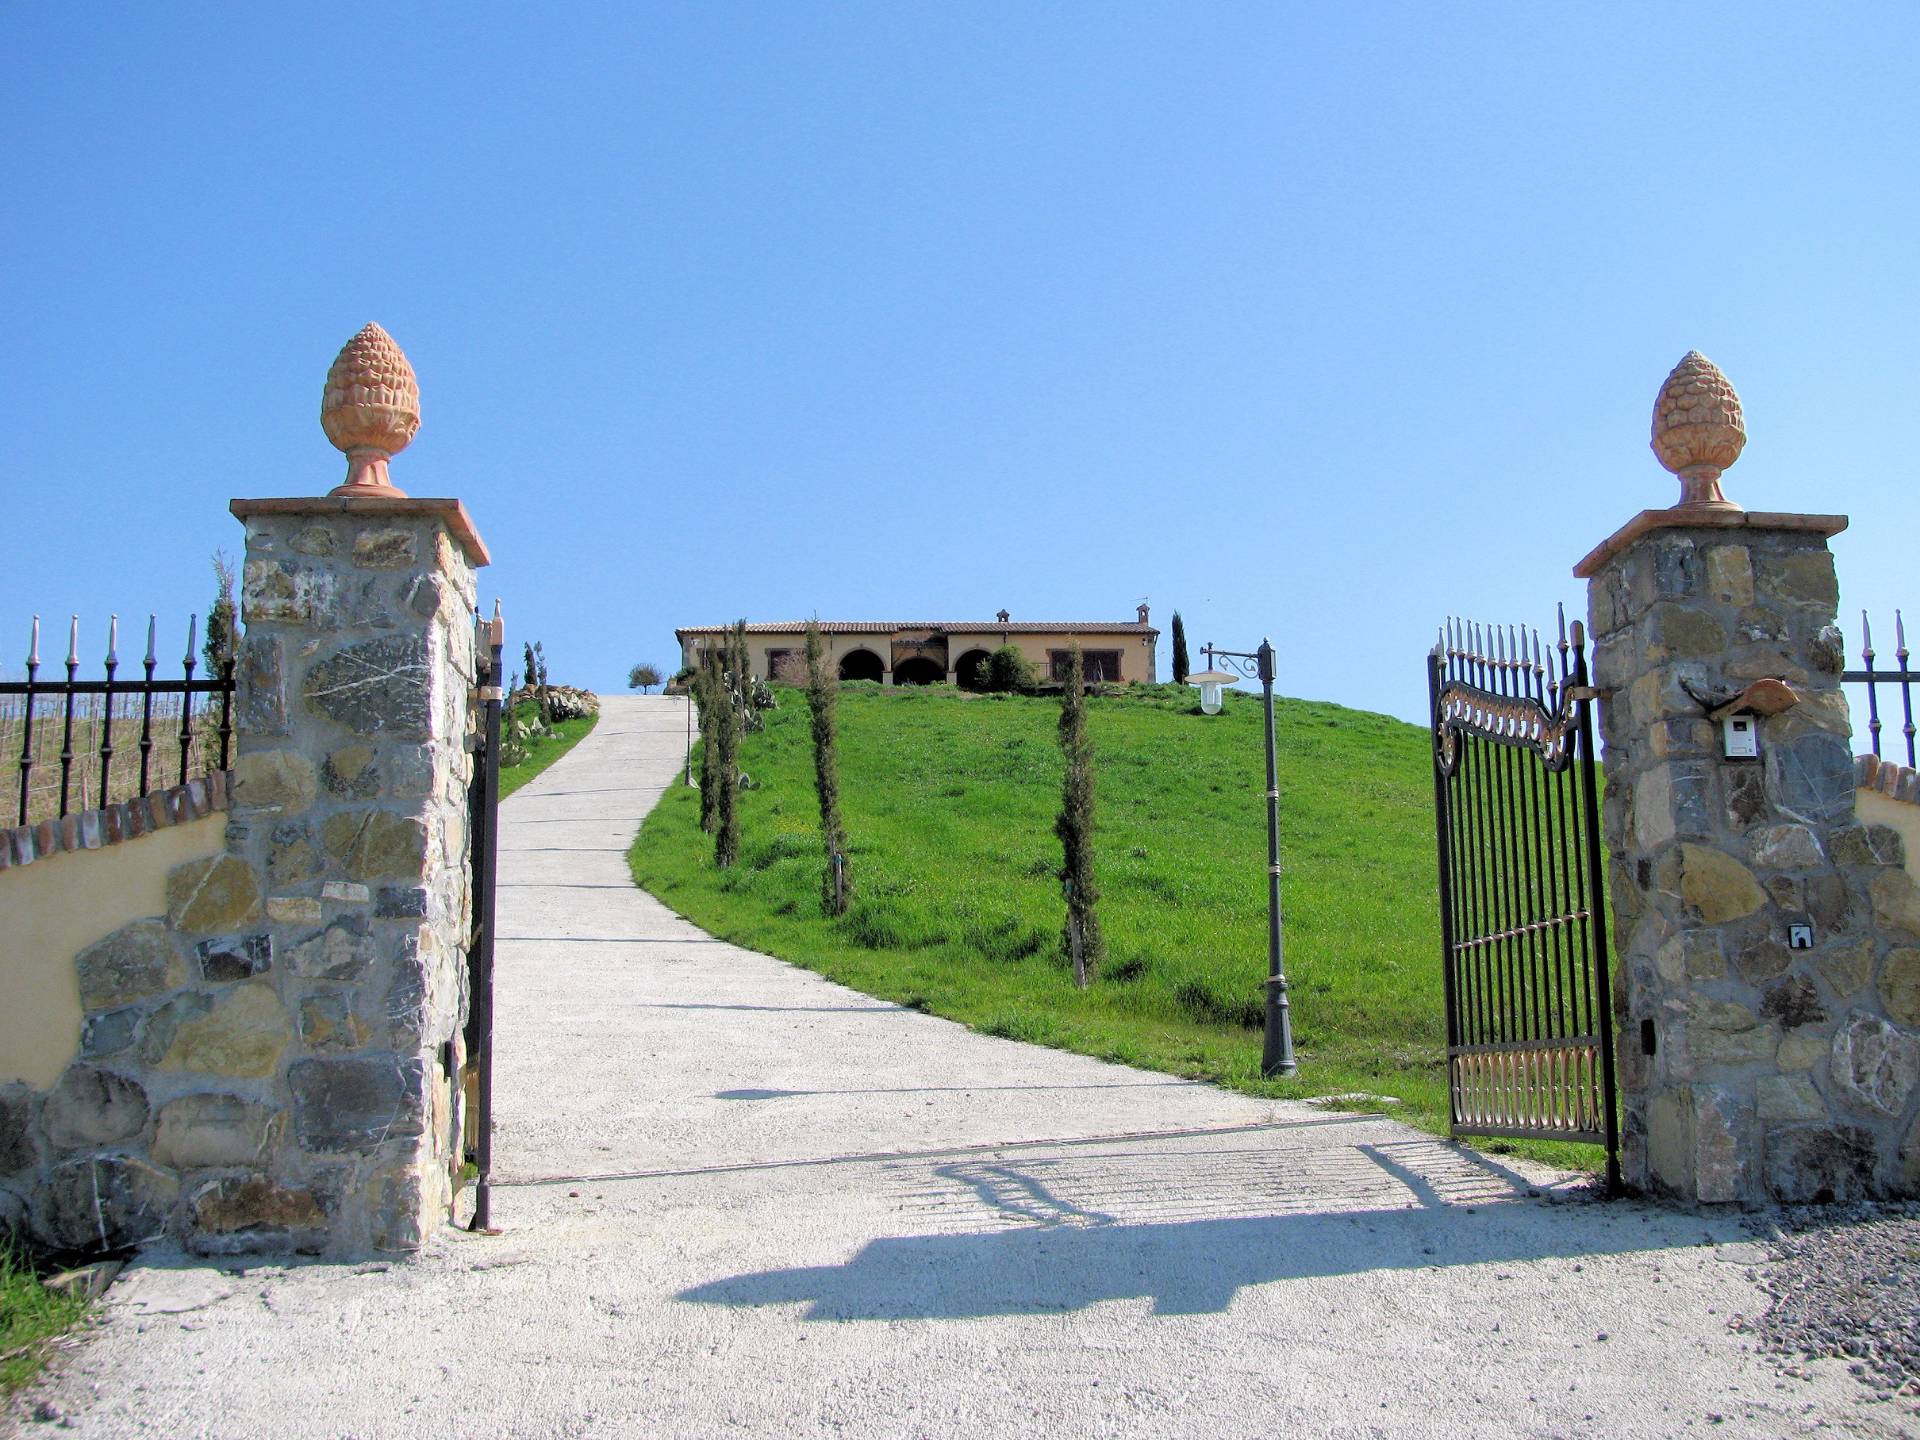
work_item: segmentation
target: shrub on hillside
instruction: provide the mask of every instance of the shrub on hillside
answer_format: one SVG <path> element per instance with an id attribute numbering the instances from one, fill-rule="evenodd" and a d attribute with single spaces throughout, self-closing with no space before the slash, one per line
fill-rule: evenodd
<path id="1" fill-rule="evenodd" d="M 541 689 L 545 691 L 547 723 L 553 723 L 597 715 L 600 707 L 598 696 L 593 692 L 576 687 L 557 685 L 547 685 L 542 687 L 524 686 L 509 697 L 510 705 L 539 705 Z"/>
<path id="2" fill-rule="evenodd" d="M 986 689 L 996 692 L 1021 692 L 1033 689 L 1037 682 L 1032 663 L 1013 645 L 1004 645 L 993 651 L 987 662 Z"/>

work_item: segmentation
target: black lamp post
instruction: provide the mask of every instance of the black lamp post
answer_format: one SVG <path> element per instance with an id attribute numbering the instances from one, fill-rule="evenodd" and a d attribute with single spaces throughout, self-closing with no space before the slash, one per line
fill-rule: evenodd
<path id="1" fill-rule="evenodd" d="M 1269 639 L 1264 638 L 1256 652 L 1236 652 L 1207 645 L 1202 650 L 1210 670 L 1221 661 L 1243 676 L 1261 680 L 1263 696 L 1268 834 L 1269 966 L 1265 997 L 1262 1072 L 1264 1078 L 1289 1077 L 1296 1073 L 1283 947 L 1275 732 L 1273 703 L 1274 651 Z"/>

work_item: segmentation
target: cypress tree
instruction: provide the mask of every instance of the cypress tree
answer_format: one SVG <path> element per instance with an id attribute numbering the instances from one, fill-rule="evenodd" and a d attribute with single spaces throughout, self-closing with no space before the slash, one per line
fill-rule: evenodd
<path id="1" fill-rule="evenodd" d="M 701 803 L 701 828 L 710 834 L 717 829 L 719 814 L 719 732 L 720 712 L 726 705 L 721 656 L 718 647 L 710 645 L 702 649 L 693 682 L 702 742 L 700 781 Z"/>
<path id="2" fill-rule="evenodd" d="M 715 862 L 719 868 L 728 868 L 738 861 L 740 848 L 739 797 L 739 754 L 744 706 L 749 702 L 749 680 L 746 672 L 745 621 L 738 622 L 728 640 L 727 669 L 723 672 L 717 722 L 717 819 Z"/>
<path id="3" fill-rule="evenodd" d="M 1172 614 L 1171 635 L 1173 681 L 1178 684 L 1185 684 L 1191 671 L 1184 624 L 1180 612 L 1176 611 Z"/>
<path id="4" fill-rule="evenodd" d="M 1077 643 L 1070 649 L 1070 661 L 1059 723 L 1059 741 L 1066 761 L 1062 807 L 1055 829 L 1063 845 L 1062 881 L 1068 910 L 1062 944 L 1073 965 L 1076 984 L 1084 988 L 1104 955 L 1104 943 L 1096 912 L 1098 893 L 1093 871 L 1094 789 L 1094 755 L 1087 727 L 1083 661 Z"/>
<path id="5" fill-rule="evenodd" d="M 830 916 L 846 913 L 852 892 L 852 876 L 846 852 L 847 842 L 839 804 L 837 762 L 837 677 L 826 661 L 825 648 L 817 621 L 809 621 L 806 633 L 807 695 L 810 712 L 816 783 L 826 861 L 822 884 L 822 909 Z"/>
<path id="6" fill-rule="evenodd" d="M 223 550 L 215 550 L 211 561 L 216 580 L 216 598 L 207 613 L 203 649 L 207 678 L 214 679 L 222 676 L 224 664 L 235 655 L 237 614 L 234 592 L 236 575 L 234 566 Z"/>

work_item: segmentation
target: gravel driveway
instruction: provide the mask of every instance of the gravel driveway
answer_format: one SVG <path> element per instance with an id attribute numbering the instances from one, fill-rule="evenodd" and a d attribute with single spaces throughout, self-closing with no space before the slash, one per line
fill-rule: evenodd
<path id="1" fill-rule="evenodd" d="M 596 732 L 502 810 L 497 1239 L 446 1231 L 420 1258 L 360 1264 L 215 1264 L 163 1253 L 146 1257 L 112 1290 L 104 1326 L 41 1397 L 53 1421 L 83 1435 L 252 1436 L 578 1435 L 1185 1436 L 1892 1435 L 1913 1416 L 1850 1376 L 1845 1358 L 1787 1364 L 1755 1335 L 1770 1248 L 1735 1218 L 1705 1219 L 1634 1204 L 1583 1204 L 1577 1179 L 1478 1155 L 1382 1119 L 1265 1101 L 994 1038 L 868 998 L 705 935 L 630 886 L 623 855 L 637 822 L 676 775 L 684 738 L 679 700 L 610 699 Z"/>

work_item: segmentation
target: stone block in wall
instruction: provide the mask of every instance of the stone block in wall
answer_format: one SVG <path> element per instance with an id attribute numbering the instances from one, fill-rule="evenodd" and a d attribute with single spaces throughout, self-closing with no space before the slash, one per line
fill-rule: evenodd
<path id="1" fill-rule="evenodd" d="M 273 961 L 272 935 L 262 932 L 253 934 L 222 936 L 199 942 L 193 947 L 202 978 L 211 983 L 224 983 L 256 977 L 271 969 Z"/>
<path id="2" fill-rule="evenodd" d="M 44 1101 L 41 1123 L 50 1145 L 68 1150 L 118 1144 L 139 1135 L 145 1130 L 150 1113 L 146 1091 L 136 1080 L 84 1063 L 69 1066 Z"/>
<path id="3" fill-rule="evenodd" d="M 1882 961 L 1878 987 L 1881 1005 L 1885 1014 L 1897 1024 L 1912 1029 L 1920 1030 L 1920 948 L 1897 947 L 1889 950 Z M 1864 982 L 1863 976 L 1856 981 L 1854 988 L 1859 988 Z"/>
<path id="4" fill-rule="evenodd" d="M 1889 867 L 1874 876 L 1870 884 L 1872 911 L 1877 924 L 1906 938 L 1920 939 L 1920 884 L 1902 868 Z"/>
<path id="5" fill-rule="evenodd" d="M 272 986 L 256 982 L 240 985 L 212 1000 L 204 1011 L 178 1021 L 157 1067 L 165 1071 L 187 1071 L 219 1077 L 264 1077 L 276 1073 L 294 1035 L 288 1010 Z"/>
<path id="6" fill-rule="evenodd" d="M 1865 1198 L 1874 1190 L 1871 1180 L 1875 1164 L 1872 1133 L 1858 1126 L 1806 1124 L 1781 1127 L 1768 1132 L 1764 1178 L 1766 1193 L 1783 1204 L 1851 1202 Z M 1824 1105 L 1818 1111 L 1824 1117 Z"/>
<path id="7" fill-rule="evenodd" d="M 25 1085 L 16 1085 L 0 1089 L 0 1177 L 13 1176 L 34 1168 L 38 1164 L 40 1151 L 36 1138 L 39 1131 L 35 1096 Z"/>
<path id="8" fill-rule="evenodd" d="M 240 756 L 233 767 L 235 788 L 233 796 L 234 808 L 244 810 L 266 810 L 290 815 L 306 809 L 314 800 L 318 785 L 315 761 L 297 749 L 252 750 Z"/>
<path id="9" fill-rule="evenodd" d="M 343 811 L 328 817 L 321 826 L 321 836 L 326 858 L 332 871 L 350 880 L 364 882 L 418 878 L 427 864 L 427 825 L 423 819 L 376 809 Z"/>
<path id="10" fill-rule="evenodd" d="M 306 995 L 300 1001 L 299 1018 L 302 1041 L 310 1052 L 321 1054 L 331 1051 L 359 1049 L 369 1043 L 370 1027 L 358 1012 L 351 992 L 327 991 Z"/>
<path id="11" fill-rule="evenodd" d="M 311 709 L 358 735 L 414 739 L 429 738 L 435 678 L 426 641 L 418 635 L 395 635 L 349 644 L 309 670 L 303 684 L 303 698 Z"/>
<path id="12" fill-rule="evenodd" d="M 320 1152 L 339 1152 L 374 1148 L 392 1140 L 419 1136 L 423 1133 L 427 1100 L 424 1085 L 424 1063 L 417 1058 L 384 1055 L 348 1058 L 302 1059 L 289 1068 L 288 1081 L 294 1104 L 294 1133 L 303 1150 Z"/>
<path id="13" fill-rule="evenodd" d="M 1876 1111 L 1888 1116 L 1903 1115 L 1920 1079 L 1920 1040 L 1877 1016 L 1855 1011 L 1833 1037 L 1830 1064 L 1834 1083 L 1842 1099 L 1857 1109 Z"/>
<path id="14" fill-rule="evenodd" d="M 33 1199 L 33 1226 L 42 1243 L 54 1248 L 96 1253 L 121 1249 L 158 1239 L 167 1232 L 169 1220 L 180 1191 L 177 1178 L 140 1158 L 123 1155 L 84 1156 L 54 1166 L 39 1184 Z"/>
<path id="15" fill-rule="evenodd" d="M 196 1253 L 208 1255 L 240 1254 L 268 1250 L 286 1250 L 315 1254 L 328 1248 L 331 1215 L 323 1191 L 284 1185 L 263 1174 L 224 1176 L 205 1185 L 193 1194 L 189 1202 L 188 1245 Z"/>
<path id="16" fill-rule="evenodd" d="M 187 966 L 175 947 L 167 926 L 157 918 L 132 922 L 81 952 L 76 960 L 82 1007 L 87 1010 L 108 1009 L 176 989 L 187 980 Z"/>
<path id="17" fill-rule="evenodd" d="M 287 724 L 287 703 L 284 647 L 280 636 L 251 633 L 240 640 L 236 650 L 236 728 L 242 733 L 254 736 L 277 736 L 285 733 Z"/>
<path id="18" fill-rule="evenodd" d="M 178 1170 L 245 1167 L 266 1164 L 284 1135 L 285 1113 L 235 1094 L 194 1092 L 171 1101 L 159 1110 L 150 1156 L 156 1163 Z"/>
<path id="19" fill-rule="evenodd" d="M 238 929 L 263 918 L 262 894 L 253 868 L 238 856 L 227 854 L 178 866 L 166 879 L 167 923 L 173 930 L 191 934 L 207 934 Z"/>
<path id="20" fill-rule="evenodd" d="M 365 975 L 380 959 L 380 948 L 368 919 L 363 915 L 350 914 L 337 917 L 323 928 L 305 936 L 290 947 L 286 954 L 292 974 L 307 979 L 353 980 Z"/>

